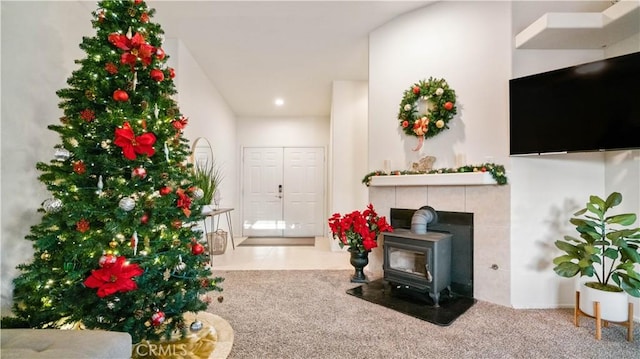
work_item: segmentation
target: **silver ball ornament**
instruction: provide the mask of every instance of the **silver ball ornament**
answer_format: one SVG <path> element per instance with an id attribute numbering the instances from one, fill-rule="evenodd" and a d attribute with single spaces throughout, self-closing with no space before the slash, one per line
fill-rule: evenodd
<path id="1" fill-rule="evenodd" d="M 62 207 L 62 201 L 59 199 L 55 198 L 51 198 L 44 201 L 43 206 L 44 210 L 48 213 L 56 213 L 60 211 Z"/>
<path id="2" fill-rule="evenodd" d="M 69 151 L 63 148 L 56 148 L 54 154 L 54 158 L 59 161 L 64 161 L 70 158 L 71 154 Z"/>
<path id="3" fill-rule="evenodd" d="M 191 322 L 190 329 L 193 333 L 194 332 L 200 331 L 203 327 L 203 323 L 200 321 L 197 320 L 192 323 Z"/>
<path id="4" fill-rule="evenodd" d="M 119 202 L 119 207 L 125 211 L 128 211 L 126 212 L 133 210 L 135 206 L 135 202 L 132 198 L 128 197 L 123 197 Z"/>
<path id="5" fill-rule="evenodd" d="M 176 272 L 180 272 L 186 269 L 186 263 L 182 262 L 178 263 L 174 268 Z"/>
<path id="6" fill-rule="evenodd" d="M 196 200 L 202 199 L 204 196 L 204 192 L 201 188 L 197 188 L 192 192 L 193 194 L 193 198 Z"/>

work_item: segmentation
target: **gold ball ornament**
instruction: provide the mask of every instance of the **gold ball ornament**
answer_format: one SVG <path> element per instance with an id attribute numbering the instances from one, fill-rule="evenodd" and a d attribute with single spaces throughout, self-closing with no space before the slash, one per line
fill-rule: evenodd
<path id="1" fill-rule="evenodd" d="M 86 90 L 85 93 L 86 98 L 92 101 L 96 99 L 96 96 L 94 92 L 90 90 Z"/>

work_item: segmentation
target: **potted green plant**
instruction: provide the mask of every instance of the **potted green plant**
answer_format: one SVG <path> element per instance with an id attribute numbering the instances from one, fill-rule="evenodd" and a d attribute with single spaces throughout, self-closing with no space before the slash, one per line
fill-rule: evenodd
<path id="1" fill-rule="evenodd" d="M 584 208 L 574 213 L 574 217 L 570 219 L 579 234 L 579 238 L 567 235 L 563 240 L 557 240 L 554 245 L 565 253 L 553 259 L 554 271 L 562 277 L 573 277 L 577 275 L 589 277 L 595 277 L 596 281 L 587 281 L 580 285 L 580 310 L 593 317 L 593 301 L 601 302 L 602 319 L 618 322 L 627 320 L 627 294 L 636 297 L 640 297 L 640 274 L 636 268 L 640 261 L 640 228 L 633 227 L 637 217 L 634 213 L 607 215 L 608 211 L 622 202 L 622 194 L 613 191 L 605 200 L 593 194 Z"/>
<path id="2" fill-rule="evenodd" d="M 219 188 L 219 186 L 223 178 L 223 174 L 221 169 L 216 163 L 215 159 L 199 162 L 194 165 L 194 172 L 193 183 L 195 187 L 200 188 L 203 192 L 203 196 L 199 200 L 200 204 L 204 206 L 209 206 L 213 201 L 214 194 Z M 206 207 L 204 210 L 207 211 Z"/>

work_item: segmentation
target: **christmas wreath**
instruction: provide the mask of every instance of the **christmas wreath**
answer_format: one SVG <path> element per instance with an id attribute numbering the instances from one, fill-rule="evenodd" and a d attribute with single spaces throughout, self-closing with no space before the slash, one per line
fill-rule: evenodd
<path id="1" fill-rule="evenodd" d="M 457 112 L 455 91 L 450 87 L 444 79 L 438 79 L 431 77 L 426 81 L 422 80 L 415 84 L 405 91 L 400 106 L 398 117 L 400 126 L 407 135 L 419 137 L 419 144 L 413 151 L 419 150 L 422 146 L 424 139 L 432 137 L 449 128 L 448 123 Z M 418 107 L 419 101 L 426 101 L 426 108 L 425 112 L 420 112 Z"/>

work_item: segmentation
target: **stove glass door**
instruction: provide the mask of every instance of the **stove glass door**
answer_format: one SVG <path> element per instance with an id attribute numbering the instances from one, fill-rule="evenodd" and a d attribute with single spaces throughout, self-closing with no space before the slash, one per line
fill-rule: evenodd
<path id="1" fill-rule="evenodd" d="M 411 274 L 419 276 L 423 278 L 430 276 L 428 262 L 430 250 L 429 248 L 419 251 L 405 249 L 393 246 L 393 247 L 388 248 L 389 268 L 398 271 L 408 274 Z"/>

